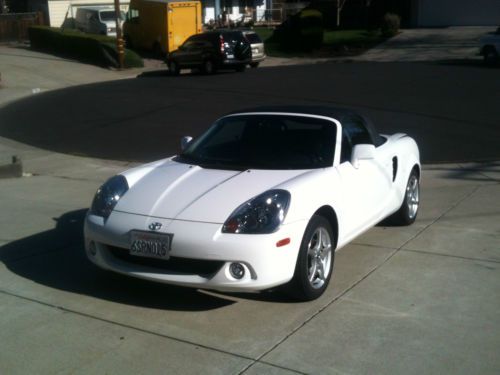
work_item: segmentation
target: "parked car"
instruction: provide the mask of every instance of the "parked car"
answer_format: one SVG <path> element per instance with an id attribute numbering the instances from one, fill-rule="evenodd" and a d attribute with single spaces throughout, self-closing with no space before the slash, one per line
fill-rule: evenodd
<path id="1" fill-rule="evenodd" d="M 355 112 L 341 109 L 313 107 L 267 107 L 236 112 L 218 120 L 196 140 L 186 137 L 182 139 L 183 151 L 179 155 L 134 168 L 112 177 L 99 188 L 86 217 L 84 231 L 86 252 L 90 260 L 104 269 L 148 280 L 191 287 L 230 291 L 257 291 L 289 283 L 294 294 L 301 300 L 313 300 L 324 292 L 332 276 L 335 251 L 388 216 L 397 224 L 409 225 L 415 221 L 419 206 L 419 181 L 421 172 L 418 147 L 414 140 L 405 134 L 378 135 L 369 121 Z"/>
<path id="2" fill-rule="evenodd" d="M 492 64 L 496 64 L 500 62 L 500 27 L 498 27 L 496 31 L 488 34 L 484 36 L 480 39 L 480 55 L 482 55 L 485 63 L 490 65 Z"/>
<path id="3" fill-rule="evenodd" d="M 251 63 L 251 48 L 249 43 L 241 31 L 226 31 L 216 30 L 190 36 L 179 48 L 168 55 L 167 60 L 167 64 L 171 73 L 175 75 L 179 74 L 180 70 L 186 68 L 192 68 L 199 69 L 206 74 L 212 74 L 221 69 L 233 69 L 237 71 L 244 71 L 247 64 Z"/>
<path id="4" fill-rule="evenodd" d="M 253 68 L 257 68 L 261 62 L 265 60 L 266 56 L 265 54 L 264 43 L 260 37 L 255 31 L 250 30 L 246 30 L 242 32 L 249 42 L 251 46 L 252 55 L 251 62 L 249 65 Z"/>
<path id="5" fill-rule="evenodd" d="M 115 9 L 111 7 L 101 7 L 97 6 L 95 7 L 79 7 L 76 12 L 75 21 L 75 25 L 78 30 L 88 33 L 98 34 L 116 37 L 116 16 Z M 125 13 L 121 11 L 121 22 L 125 21 Z"/>

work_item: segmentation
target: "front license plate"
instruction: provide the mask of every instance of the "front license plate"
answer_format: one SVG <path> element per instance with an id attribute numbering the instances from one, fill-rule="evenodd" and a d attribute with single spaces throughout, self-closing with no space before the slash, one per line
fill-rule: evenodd
<path id="1" fill-rule="evenodd" d="M 258 54 L 259 52 L 259 50 L 257 49 L 253 49 L 252 53 L 254 54 Z"/>
<path id="2" fill-rule="evenodd" d="M 129 252 L 132 255 L 152 258 L 165 259 L 169 259 L 169 254 L 171 247 L 172 234 L 156 233 L 140 231 L 130 231 L 130 240 L 131 244 Z"/>

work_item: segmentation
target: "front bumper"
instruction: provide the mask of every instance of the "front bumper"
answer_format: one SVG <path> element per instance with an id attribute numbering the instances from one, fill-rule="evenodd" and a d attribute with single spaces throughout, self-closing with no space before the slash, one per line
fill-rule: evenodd
<path id="1" fill-rule="evenodd" d="M 87 215 L 84 228 L 86 253 L 89 259 L 101 268 L 131 276 L 154 281 L 191 287 L 230 291 L 254 291 L 266 289 L 289 282 L 293 275 L 302 237 L 307 223 L 301 221 L 282 226 L 276 233 L 261 235 L 229 234 L 221 233 L 222 224 L 194 222 L 147 217 L 114 211 L 105 222 L 102 218 L 91 214 Z M 162 226 L 160 232 L 174 234 L 170 254 L 170 260 L 156 260 L 129 255 L 130 230 L 145 230 L 151 222 L 160 222 Z M 245 270 L 244 276 L 240 279 L 233 278 L 228 268 L 235 262 L 242 264 Z M 277 242 L 285 238 L 291 238 L 290 244 L 280 247 L 276 246 Z"/>

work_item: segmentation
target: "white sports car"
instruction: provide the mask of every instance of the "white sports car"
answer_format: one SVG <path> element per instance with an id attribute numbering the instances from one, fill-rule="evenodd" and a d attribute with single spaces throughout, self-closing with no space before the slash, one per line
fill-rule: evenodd
<path id="1" fill-rule="evenodd" d="M 98 189 L 85 221 L 85 247 L 89 259 L 100 267 L 134 277 L 191 287 L 229 291 L 258 291 L 288 283 L 290 291 L 301 300 L 315 299 L 324 292 L 332 275 L 335 251 L 385 218 L 401 225 L 411 224 L 415 220 L 419 205 L 419 185 L 420 171 L 419 152 L 416 142 L 405 134 L 379 135 L 366 118 L 350 110 L 319 107 L 265 107 L 233 113 L 219 119 L 198 139 L 182 138 L 182 154 L 129 170 L 111 178 Z"/>

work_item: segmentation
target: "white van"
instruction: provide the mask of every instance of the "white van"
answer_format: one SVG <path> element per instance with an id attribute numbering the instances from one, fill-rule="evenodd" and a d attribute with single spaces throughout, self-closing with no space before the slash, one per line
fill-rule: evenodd
<path id="1" fill-rule="evenodd" d="M 98 34 L 116 37 L 115 9 L 112 7 L 79 7 L 76 12 L 75 25 L 78 30 L 88 33 Z M 121 22 L 125 21 L 125 12 L 121 11 Z"/>

